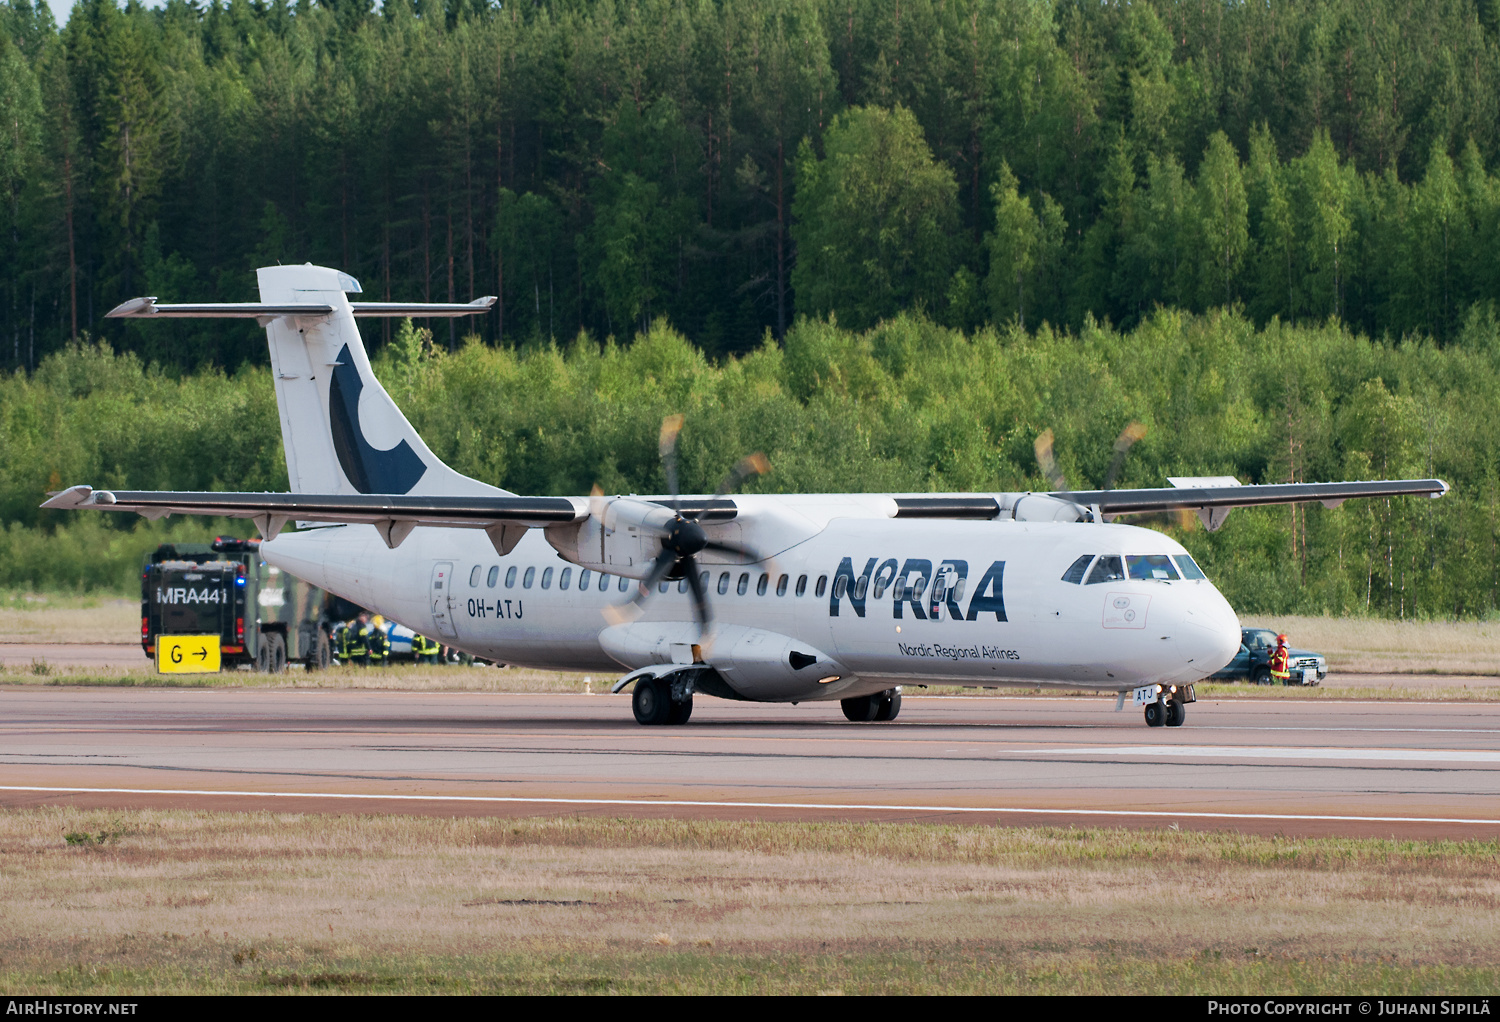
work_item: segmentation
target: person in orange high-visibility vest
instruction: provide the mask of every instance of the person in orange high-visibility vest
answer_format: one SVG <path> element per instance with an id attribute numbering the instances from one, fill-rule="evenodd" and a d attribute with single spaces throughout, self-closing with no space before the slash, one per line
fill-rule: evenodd
<path id="1" fill-rule="evenodd" d="M 1287 637 L 1284 633 L 1277 636 L 1277 646 L 1268 660 L 1273 682 L 1285 685 L 1290 684 L 1289 655 L 1287 645 Z"/>

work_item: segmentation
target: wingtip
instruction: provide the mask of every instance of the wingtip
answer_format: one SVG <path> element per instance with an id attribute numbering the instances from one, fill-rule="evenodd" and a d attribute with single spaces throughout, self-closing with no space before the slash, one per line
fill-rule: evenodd
<path id="1" fill-rule="evenodd" d="M 104 318 L 128 318 L 136 316 L 151 315 L 156 311 L 154 307 L 158 300 L 156 296 L 134 298 L 120 304 L 106 314 Z"/>

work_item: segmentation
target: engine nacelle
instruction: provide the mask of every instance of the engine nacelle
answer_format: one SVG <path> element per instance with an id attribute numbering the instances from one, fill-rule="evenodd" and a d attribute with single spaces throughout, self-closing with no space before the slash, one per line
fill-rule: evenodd
<path id="1" fill-rule="evenodd" d="M 1088 521 L 1092 519 L 1092 513 L 1083 505 L 1046 494 L 1028 493 L 1016 499 L 1012 505 L 1012 514 L 1015 521 L 1046 522 L 1062 522 L 1067 523 Z"/>
<path id="2" fill-rule="evenodd" d="M 599 641 L 609 655 L 629 668 L 638 669 L 659 665 L 708 664 L 741 697 L 761 701 L 785 701 L 829 697 L 859 679 L 835 659 L 803 641 L 763 629 L 740 625 L 725 625 L 714 630 L 711 643 L 700 638 L 697 625 L 685 622 L 639 622 L 612 626 L 600 634 Z"/>
<path id="3" fill-rule="evenodd" d="M 543 532 L 550 544 L 567 560 L 582 567 L 643 580 L 649 573 L 652 563 L 662 551 L 660 537 L 675 517 L 672 509 L 651 502 L 625 497 L 601 497 L 592 499 L 590 516 L 579 522 L 547 527 Z"/>

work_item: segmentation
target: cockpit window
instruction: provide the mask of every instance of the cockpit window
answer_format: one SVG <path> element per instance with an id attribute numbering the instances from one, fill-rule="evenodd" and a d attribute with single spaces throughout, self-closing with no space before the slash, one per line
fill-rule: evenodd
<path id="1" fill-rule="evenodd" d="M 1180 570 L 1184 579 L 1193 580 L 1205 579 L 1206 575 L 1194 562 L 1190 555 L 1183 554 L 1172 556 Z"/>
<path id="2" fill-rule="evenodd" d="M 1094 555 L 1083 555 L 1076 559 L 1062 576 L 1062 581 L 1075 584 L 1081 584 L 1089 565 L 1093 559 Z"/>
<path id="3" fill-rule="evenodd" d="M 1098 558 L 1088 576 L 1086 584 L 1095 584 L 1122 580 L 1126 577 L 1120 556 L 1106 555 Z"/>
<path id="4" fill-rule="evenodd" d="M 1153 555 L 1131 555 L 1126 558 L 1130 578 L 1137 580 L 1177 580 L 1180 576 L 1167 555 L 1155 554 Z"/>

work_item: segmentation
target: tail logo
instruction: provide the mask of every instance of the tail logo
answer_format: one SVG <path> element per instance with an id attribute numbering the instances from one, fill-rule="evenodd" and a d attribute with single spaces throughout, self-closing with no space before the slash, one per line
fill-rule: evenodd
<path id="1" fill-rule="evenodd" d="M 389 450 L 378 450 L 369 443 L 362 430 L 359 417 L 359 401 L 364 385 L 346 343 L 339 353 L 330 384 L 330 421 L 331 437 L 340 464 L 346 476 L 359 492 L 365 494 L 404 494 L 409 492 L 426 472 L 427 467 L 405 439 Z"/>

